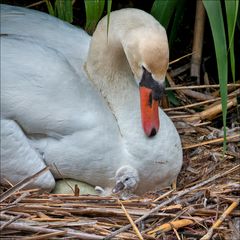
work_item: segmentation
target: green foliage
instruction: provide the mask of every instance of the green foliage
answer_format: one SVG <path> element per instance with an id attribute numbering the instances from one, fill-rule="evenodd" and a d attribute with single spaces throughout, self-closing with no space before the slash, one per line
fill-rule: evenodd
<path id="1" fill-rule="evenodd" d="M 156 0 L 153 4 L 151 11 L 151 14 L 166 28 L 168 28 L 169 24 L 170 21 L 174 13 L 177 6 L 178 2 L 177 0 L 168 0 L 160 1 Z"/>
<path id="2" fill-rule="evenodd" d="M 207 13 L 210 22 L 214 43 L 217 62 L 218 75 L 219 79 L 221 96 L 222 104 L 222 109 L 224 129 L 224 150 L 226 150 L 226 127 L 227 105 L 227 93 L 228 71 L 228 57 L 227 42 L 225 32 L 228 32 L 230 55 L 231 66 L 233 78 L 235 81 L 235 63 L 234 48 L 233 50 L 234 44 L 234 35 L 236 23 L 238 8 L 238 0 L 233 0 L 231 1 L 225 0 L 226 11 L 227 23 L 227 29 L 225 29 L 223 18 L 223 10 L 220 1 L 212 1 L 204 0 L 203 3 Z"/>
<path id="3" fill-rule="evenodd" d="M 227 94 L 228 72 L 228 53 L 230 53 L 231 72 L 232 72 L 233 79 L 235 82 L 235 64 L 234 41 L 234 34 L 237 23 L 237 18 L 239 2 L 238 0 L 224 0 L 225 8 L 223 9 L 221 4 L 221 0 L 202 0 L 208 16 L 214 42 L 217 64 L 218 74 L 222 104 L 222 110 L 224 130 L 224 151 L 226 148 L 226 127 L 227 105 Z M 154 17 L 170 32 L 170 47 L 173 39 L 175 38 L 177 29 L 181 20 L 183 10 L 187 2 L 184 0 L 179 1 L 175 0 L 155 0 L 151 12 Z M 227 49 L 226 31 L 228 34 L 228 39 L 229 45 Z M 225 12 L 226 10 L 226 16 L 227 22 L 228 23 L 224 24 L 224 18 Z M 172 27 L 168 25 L 173 18 Z"/>
<path id="4" fill-rule="evenodd" d="M 179 106 L 180 104 L 179 100 L 178 100 L 173 91 L 167 91 L 167 97 L 168 99 L 171 103 L 172 104 L 175 106 Z"/>
<path id="5" fill-rule="evenodd" d="M 151 12 L 152 15 L 168 30 L 170 36 L 169 37 L 169 46 L 171 47 L 173 41 L 176 37 L 179 26 L 179 24 L 181 20 L 183 15 L 182 13 L 185 6 L 185 4 L 186 0 L 180 0 L 182 1 L 176 0 L 155 0 L 152 7 Z M 170 102 L 176 106 L 180 104 L 179 103 L 172 91 L 167 91 L 167 95 Z M 171 28 L 170 25 L 169 25 L 171 21 L 173 22 Z M 166 79 L 166 84 L 168 84 L 167 81 Z"/>
<path id="6" fill-rule="evenodd" d="M 105 0 L 92 0 L 90 1 L 88 0 L 83 1 L 85 2 L 86 18 L 86 23 L 85 30 L 89 32 L 89 33 L 93 33 L 94 30 L 99 20 L 102 16 L 104 10 Z"/>
<path id="7" fill-rule="evenodd" d="M 95 29 L 98 22 L 101 18 L 103 14 L 104 10 L 105 2 L 107 2 L 108 27 L 109 28 L 110 19 L 110 15 L 112 3 L 112 0 L 84 0 L 86 15 L 86 22 L 85 29 L 88 33 L 92 34 Z M 47 6 L 49 14 L 71 23 L 73 20 L 73 5 L 74 1 L 70 0 L 55 0 L 53 6 L 50 0 L 44 0 Z"/>
<path id="8" fill-rule="evenodd" d="M 237 21 L 238 11 L 239 1 L 227 1 L 225 0 L 226 13 L 227 19 L 228 31 L 228 35 L 230 54 L 230 58 L 231 68 L 233 80 L 235 83 L 235 65 L 234 46 L 234 34 L 236 26 Z"/>
<path id="9" fill-rule="evenodd" d="M 49 14 L 53 16 L 57 16 L 55 14 L 55 12 L 51 3 L 50 0 L 45 0 L 45 2 L 47 6 Z"/>
<path id="10" fill-rule="evenodd" d="M 182 1 L 176 0 L 155 0 L 152 7 L 151 12 L 151 13 L 167 30 L 171 30 L 169 32 L 169 45 L 171 46 L 173 41 L 176 37 L 177 31 L 179 27 L 179 23 L 181 22 L 183 15 L 183 11 L 185 6 L 186 0 L 180 0 Z M 169 25 L 171 21 L 173 22 L 171 26 Z"/>
<path id="11" fill-rule="evenodd" d="M 110 19 L 110 15 L 112 3 L 112 0 L 85 0 L 86 19 L 86 21 L 85 30 L 91 34 L 92 33 L 93 33 L 99 20 L 100 20 L 103 14 L 104 10 L 105 2 L 107 2 L 107 11 L 108 25 L 107 30 L 109 27 Z M 107 32 L 108 34 L 108 29 Z"/>
<path id="12" fill-rule="evenodd" d="M 70 23 L 73 21 L 73 10 L 72 1 L 70 0 L 55 0 L 54 5 L 54 7 L 51 3 L 50 0 L 45 0 L 45 2 L 47 6 L 49 13 L 49 14 L 57 17 L 61 19 Z"/>
<path id="13" fill-rule="evenodd" d="M 108 33 L 110 21 L 110 15 L 112 4 L 112 0 L 108 0 L 107 3 L 107 35 Z"/>

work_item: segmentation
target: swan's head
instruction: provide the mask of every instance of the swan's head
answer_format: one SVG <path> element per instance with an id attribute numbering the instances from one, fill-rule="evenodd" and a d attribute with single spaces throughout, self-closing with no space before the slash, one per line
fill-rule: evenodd
<path id="1" fill-rule="evenodd" d="M 140 92 L 141 111 L 142 123 L 145 134 L 149 137 L 156 135 L 159 128 L 159 123 L 158 104 L 164 92 L 164 82 L 169 60 L 169 56 L 168 41 L 165 29 L 157 22 L 153 22 L 152 25 L 135 28 L 129 31 L 123 39 L 122 44 L 129 64 L 134 76 L 135 80 L 139 86 Z"/>
<path id="2" fill-rule="evenodd" d="M 168 41 L 165 29 L 159 23 L 156 19 L 149 14 L 141 10 L 132 8 L 130 9 L 122 9 L 117 11 L 111 12 L 110 21 L 109 25 L 107 23 L 107 17 L 103 18 L 98 24 L 92 38 L 87 61 L 87 69 L 96 85 L 106 97 L 108 97 L 107 90 L 109 90 L 110 82 L 115 83 L 120 81 L 122 75 L 118 73 L 120 70 L 129 73 L 129 66 L 140 89 L 141 114 L 143 129 L 146 135 L 150 137 L 157 134 L 159 127 L 158 103 L 163 93 L 163 86 L 166 72 L 168 67 L 169 57 Z M 116 77 L 119 81 L 111 80 Z M 109 27 L 109 33 L 107 34 L 108 25 Z M 127 79 L 131 79 L 130 75 Z M 114 90 L 118 88 L 114 86 Z"/>
<path id="3" fill-rule="evenodd" d="M 136 169 L 128 165 L 124 166 L 123 166 L 118 169 L 115 176 L 116 184 L 112 190 L 113 193 L 116 194 L 121 194 L 125 192 L 129 193 L 133 193 L 136 189 L 138 185 L 139 181 L 139 178 L 138 173 Z"/>

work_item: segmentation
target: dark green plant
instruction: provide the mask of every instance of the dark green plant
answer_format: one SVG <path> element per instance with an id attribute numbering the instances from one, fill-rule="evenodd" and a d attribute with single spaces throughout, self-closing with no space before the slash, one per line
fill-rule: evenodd
<path id="1" fill-rule="evenodd" d="M 109 25 L 110 14 L 112 2 L 112 0 L 84 0 L 86 16 L 86 22 L 85 29 L 88 33 L 92 34 L 99 20 L 102 18 L 105 7 L 106 3 L 107 4 L 108 24 Z M 73 21 L 73 5 L 75 1 L 69 0 L 55 0 L 54 4 L 52 4 L 50 0 L 45 0 L 45 2 L 47 6 L 49 14 L 57 17 L 61 19 L 70 23 Z"/>
<path id="2" fill-rule="evenodd" d="M 186 0 L 180 0 L 182 1 L 176 0 L 155 0 L 152 7 L 151 12 L 152 15 L 167 29 L 169 29 L 169 25 L 172 20 L 171 30 L 170 28 L 169 44 L 171 48 L 171 46 L 173 41 L 176 37 L 178 28 L 179 28 L 179 23 L 180 23 L 183 16 L 183 11 L 185 7 Z"/>
<path id="3" fill-rule="evenodd" d="M 54 5 L 49 1 L 51 0 L 45 0 L 48 10 L 49 14 L 57 17 L 61 19 L 70 23 L 73 21 L 73 10 L 72 1 L 70 0 L 55 0 Z"/>
<path id="4" fill-rule="evenodd" d="M 90 33 L 93 33 L 99 20 L 100 20 L 103 14 L 105 5 L 107 1 L 107 9 L 108 19 L 108 23 L 109 25 L 110 12 L 111 10 L 112 0 L 94 0 L 88 1 L 90 0 L 86 0 L 84 1 L 85 5 L 86 17 L 86 21 L 85 30 Z"/>
<path id="5" fill-rule="evenodd" d="M 235 63 L 234 42 L 234 34 L 236 26 L 239 2 L 238 0 L 224 0 L 225 5 L 224 9 L 221 4 L 221 0 L 202 0 L 209 20 L 214 42 L 216 58 L 217 62 L 218 76 L 220 87 L 221 98 L 222 104 L 222 110 L 224 133 L 224 152 L 226 149 L 226 127 L 227 105 L 227 94 L 228 72 L 228 59 L 230 59 L 232 76 L 235 82 Z M 176 0 L 155 0 L 151 12 L 154 17 L 169 30 L 169 23 L 171 19 L 173 22 L 172 28 L 170 30 L 170 44 L 175 36 L 181 16 L 182 8 L 183 10 L 187 3 L 185 0 L 178 1 Z M 226 14 L 227 24 L 224 24 L 224 16 Z M 227 44 L 226 33 L 228 33 L 228 47 Z"/>

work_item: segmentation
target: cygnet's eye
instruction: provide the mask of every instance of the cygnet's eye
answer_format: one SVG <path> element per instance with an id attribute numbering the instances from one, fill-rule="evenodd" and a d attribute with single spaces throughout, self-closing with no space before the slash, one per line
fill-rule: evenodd
<path id="1" fill-rule="evenodd" d="M 128 181 L 130 178 L 128 176 L 127 179 L 126 177 L 124 181 Z"/>

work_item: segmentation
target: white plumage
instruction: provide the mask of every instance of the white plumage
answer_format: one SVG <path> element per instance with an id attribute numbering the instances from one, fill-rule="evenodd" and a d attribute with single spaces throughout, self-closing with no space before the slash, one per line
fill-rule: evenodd
<path id="1" fill-rule="evenodd" d="M 126 179 L 129 174 L 135 176 L 136 185 L 131 188 L 138 194 L 168 185 L 175 179 L 182 165 L 182 150 L 179 136 L 172 122 L 161 109 L 159 114 L 160 122 L 160 128 L 155 137 L 149 137 L 145 135 L 142 126 L 138 85 L 143 74 L 143 67 L 147 69 L 155 80 L 161 84 L 164 78 L 168 59 L 168 51 L 165 30 L 149 15 L 141 10 L 131 9 L 120 10 L 111 13 L 108 40 L 106 30 L 106 18 L 101 20 L 92 38 L 82 30 L 46 14 L 37 11 L 5 5 L 1 5 L 1 88 L 1 102 L 2 106 L 1 115 L 2 138 L 1 149 L 1 182 L 4 183 L 5 179 L 15 183 L 43 168 L 46 165 L 55 164 L 64 177 L 83 181 L 92 185 L 112 189 L 122 176 L 120 168 L 133 170 L 130 174 L 126 169 Z M 30 187 L 39 187 L 50 190 L 54 187 L 58 174 L 53 171 L 47 173 L 43 176 Z"/>

